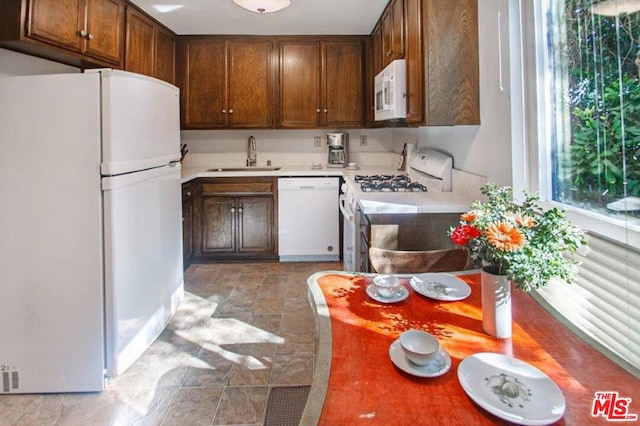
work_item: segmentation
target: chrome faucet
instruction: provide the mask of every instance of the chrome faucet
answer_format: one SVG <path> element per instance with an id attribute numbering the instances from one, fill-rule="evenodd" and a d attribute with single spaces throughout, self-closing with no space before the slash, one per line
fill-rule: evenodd
<path id="1" fill-rule="evenodd" d="M 257 162 L 256 143 L 256 139 L 252 136 L 251 135 L 248 139 L 247 156 L 247 166 L 256 166 Z"/>

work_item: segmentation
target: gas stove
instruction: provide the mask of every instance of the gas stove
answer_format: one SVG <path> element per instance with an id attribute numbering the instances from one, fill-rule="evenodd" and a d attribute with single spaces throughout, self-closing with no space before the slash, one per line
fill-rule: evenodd
<path id="1" fill-rule="evenodd" d="M 361 190 L 364 192 L 427 192 L 427 187 L 417 182 L 412 182 L 408 175 L 356 175 L 354 178 L 355 182 L 360 184 Z"/>

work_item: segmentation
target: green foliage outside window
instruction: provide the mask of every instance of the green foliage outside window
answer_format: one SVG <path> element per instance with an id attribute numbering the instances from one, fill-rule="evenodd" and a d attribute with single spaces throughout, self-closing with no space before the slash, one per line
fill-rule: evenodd
<path id="1" fill-rule="evenodd" d="M 559 27 L 565 32 L 555 38 L 563 41 L 564 48 L 554 50 L 556 72 L 565 74 L 561 77 L 566 83 L 564 101 L 570 117 L 570 130 L 563 132 L 565 138 L 559 138 L 555 146 L 554 183 L 554 200 L 594 210 L 605 211 L 608 203 L 630 196 L 640 197 L 640 13 L 623 14 L 617 17 L 599 16 L 591 13 L 591 5 L 598 2 L 590 0 L 560 0 Z"/>

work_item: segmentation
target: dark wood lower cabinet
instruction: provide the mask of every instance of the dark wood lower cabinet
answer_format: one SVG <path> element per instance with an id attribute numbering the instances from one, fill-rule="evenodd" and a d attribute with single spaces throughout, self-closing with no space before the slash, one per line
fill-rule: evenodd
<path id="1" fill-rule="evenodd" d="M 271 177 L 252 177 L 250 178 L 203 178 L 195 181 L 195 190 L 193 232 L 194 238 L 193 259 L 198 261 L 209 260 L 277 260 L 276 227 L 276 179 Z"/>
<path id="2" fill-rule="evenodd" d="M 187 183 L 182 185 L 182 218 L 183 240 L 183 267 L 186 269 L 192 261 L 193 253 L 193 230 L 192 223 L 193 225 L 194 189 L 192 183 Z"/>

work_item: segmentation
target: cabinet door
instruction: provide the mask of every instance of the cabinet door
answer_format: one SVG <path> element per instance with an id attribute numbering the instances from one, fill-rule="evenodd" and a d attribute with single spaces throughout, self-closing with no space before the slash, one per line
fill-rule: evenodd
<path id="1" fill-rule="evenodd" d="M 382 31 L 381 26 L 379 23 L 374 29 L 371 35 L 371 65 L 372 75 L 375 76 L 383 69 L 383 62 Z"/>
<path id="2" fill-rule="evenodd" d="M 125 6 L 122 0 L 86 0 L 87 4 L 87 17 L 85 42 L 83 53 L 119 65 L 122 61 L 124 46 L 123 40 L 125 20 Z"/>
<path id="3" fill-rule="evenodd" d="M 238 252 L 243 253 L 273 253 L 275 250 L 275 243 L 273 237 L 273 218 L 274 204 L 272 195 L 263 196 L 242 197 L 238 199 Z"/>
<path id="4" fill-rule="evenodd" d="M 221 128 L 226 127 L 226 109 L 224 103 L 226 86 L 224 82 L 225 72 L 225 42 L 221 40 L 199 40 L 197 41 L 190 41 L 185 45 L 182 60 L 184 69 L 182 87 L 182 98 L 183 128 L 191 129 L 206 128 Z"/>
<path id="5" fill-rule="evenodd" d="M 150 76 L 154 74 L 155 27 L 155 23 L 133 8 L 127 8 L 127 14 L 126 49 L 125 70 Z"/>
<path id="6" fill-rule="evenodd" d="M 191 261 L 193 253 L 193 222 L 194 192 L 192 184 L 184 184 L 182 188 L 182 219 L 183 241 L 183 265 L 185 269 Z"/>
<path id="7" fill-rule="evenodd" d="M 172 34 L 160 27 L 158 27 L 156 33 L 156 46 L 155 69 L 154 76 L 172 84 L 175 84 L 175 39 Z"/>
<path id="8" fill-rule="evenodd" d="M 406 123 L 414 125 L 419 125 L 424 123 L 424 111 L 425 107 L 424 102 L 425 95 L 424 86 L 424 63 L 423 48 L 422 25 L 422 0 L 405 0 L 406 24 L 407 35 L 405 47 L 406 72 L 407 76 L 406 84 L 407 102 L 407 110 Z"/>
<path id="9" fill-rule="evenodd" d="M 202 196 L 201 200 L 202 206 L 202 216 L 201 237 L 202 245 L 201 250 L 202 254 L 229 253 L 237 252 L 236 247 L 237 211 L 235 199 L 233 197 L 217 196 Z"/>
<path id="10" fill-rule="evenodd" d="M 383 58 L 383 66 L 385 66 L 394 60 L 404 57 L 404 0 L 393 0 L 386 10 L 382 20 L 382 36 Z"/>
<path id="11" fill-rule="evenodd" d="M 84 30 L 85 18 L 85 0 L 31 0 L 29 4 L 30 17 L 28 21 L 27 35 L 31 38 L 46 42 L 61 47 L 78 52 L 82 49 L 83 41 L 79 31 Z"/>
<path id="12" fill-rule="evenodd" d="M 321 107 L 320 91 L 321 87 L 320 74 L 321 70 L 320 49 L 320 42 L 281 42 L 280 47 L 280 76 L 279 80 L 280 90 L 280 104 L 279 127 L 302 128 L 315 128 L 318 124 Z"/>
<path id="13" fill-rule="evenodd" d="M 362 126 L 363 120 L 363 83 L 364 75 L 363 68 L 362 43 L 358 41 L 338 41 L 324 43 L 324 57 L 325 69 L 324 78 L 325 106 L 321 115 L 322 119 L 321 124 L 332 126 Z"/>
<path id="14" fill-rule="evenodd" d="M 230 41 L 228 45 L 228 79 L 229 95 L 227 105 L 229 126 L 233 128 L 264 128 L 272 126 L 272 114 L 271 101 L 272 85 L 270 61 L 271 57 L 272 43 L 268 40 L 262 41 Z"/>
<path id="15" fill-rule="evenodd" d="M 444 6 L 440 0 L 427 0 L 424 4 L 425 10 L 425 58 L 427 70 L 426 87 L 426 125 L 480 125 L 479 102 L 478 16 L 478 0 L 450 0 Z"/>

